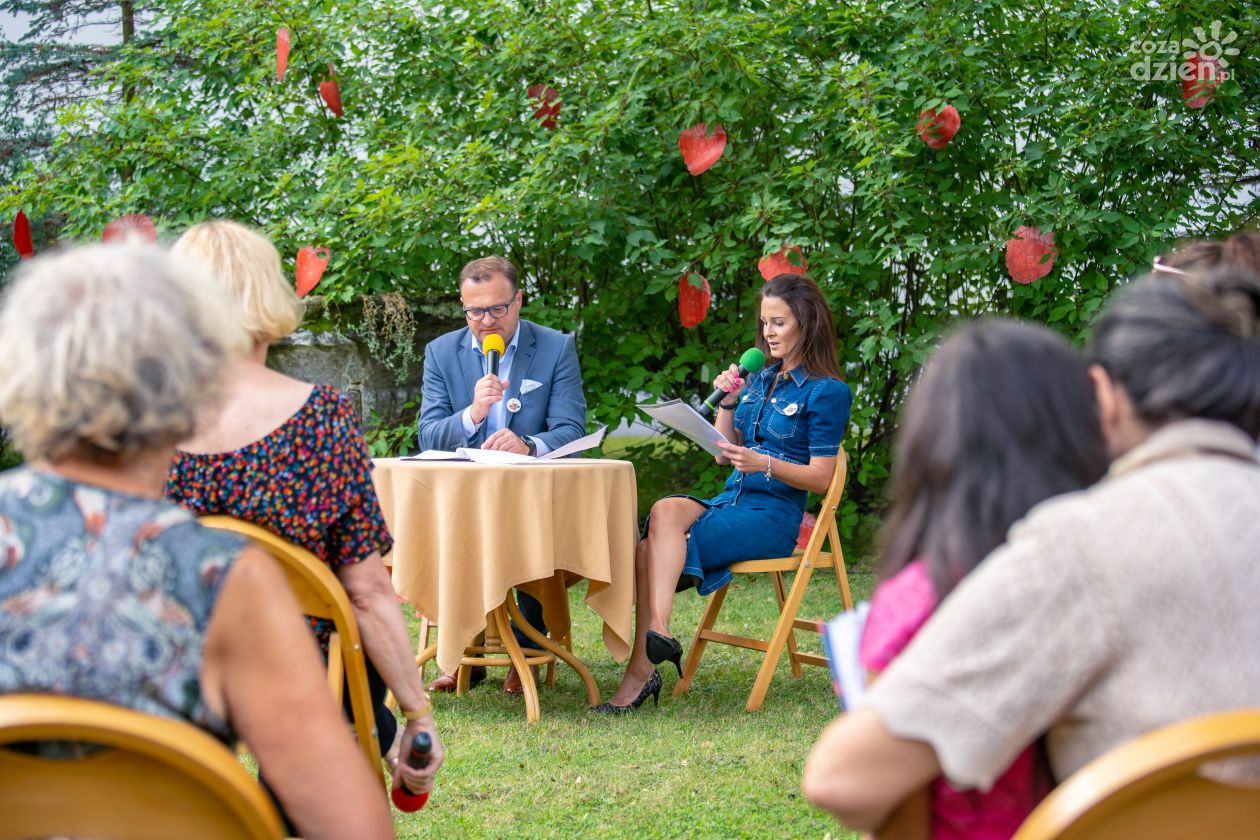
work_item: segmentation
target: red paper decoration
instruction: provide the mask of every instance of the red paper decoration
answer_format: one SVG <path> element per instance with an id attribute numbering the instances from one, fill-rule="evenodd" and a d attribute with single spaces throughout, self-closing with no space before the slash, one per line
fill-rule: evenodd
<path id="1" fill-rule="evenodd" d="M 1214 89 L 1227 77 L 1227 73 L 1221 68 L 1219 60 L 1196 52 L 1187 58 L 1181 72 L 1181 85 L 1183 101 L 1189 108 L 1198 109 L 1205 107 L 1214 97 Z"/>
<path id="2" fill-rule="evenodd" d="M 530 85 L 526 92 L 536 107 L 534 117 L 539 121 L 542 128 L 550 130 L 556 127 L 556 118 L 562 104 L 554 101 L 559 95 L 555 88 L 541 84 Z"/>
<path id="3" fill-rule="evenodd" d="M 706 278 L 697 273 L 686 272 L 680 278 L 678 288 L 678 308 L 680 323 L 686 328 L 694 327 L 703 321 L 707 315 L 711 297 L 711 290 Z"/>
<path id="4" fill-rule="evenodd" d="M 1005 260 L 1011 278 L 1017 283 L 1028 284 L 1048 274 L 1053 268 L 1054 258 L 1057 253 L 1054 243 L 1052 232 L 1041 233 L 1038 227 L 1021 226 L 1015 232 L 1015 237 L 1006 242 Z"/>
<path id="5" fill-rule="evenodd" d="M 333 65 L 329 63 L 328 68 L 331 79 L 320 82 L 319 87 L 320 94 L 329 109 L 339 118 L 343 115 L 342 103 Z"/>
<path id="6" fill-rule="evenodd" d="M 766 282 L 779 274 L 786 274 L 805 275 L 807 264 L 802 251 L 799 247 L 795 246 L 784 245 L 780 250 L 773 254 L 763 257 L 758 263 L 758 269 Z M 789 258 L 788 253 L 795 253 L 795 260 L 799 265 L 794 264 Z"/>
<path id="7" fill-rule="evenodd" d="M 938 113 L 936 109 L 928 109 L 921 112 L 916 126 L 918 134 L 929 147 L 937 150 L 946 148 L 959 129 L 961 121 L 958 111 L 951 105 L 945 105 Z"/>
<path id="8" fill-rule="evenodd" d="M 151 243 L 157 241 L 157 233 L 154 223 L 149 216 L 141 214 L 133 214 L 120 217 L 110 222 L 105 226 L 101 239 L 106 242 L 121 241 L 134 237 Z"/>
<path id="9" fill-rule="evenodd" d="M 290 34 L 287 28 L 282 27 L 277 29 L 276 36 L 276 51 L 277 73 L 277 80 L 281 82 L 286 72 L 290 50 Z"/>
<path id="10" fill-rule="evenodd" d="M 22 259 L 28 259 L 34 256 L 34 251 L 29 221 L 23 211 L 19 210 L 14 220 L 12 236 L 15 247 Z"/>
<path id="11" fill-rule="evenodd" d="M 722 125 L 715 125 L 712 134 L 708 134 L 707 124 L 701 123 L 689 128 L 680 133 L 678 145 L 690 175 L 697 176 L 712 167 L 723 155 L 727 140 L 727 135 Z"/>
<path id="12" fill-rule="evenodd" d="M 311 291 L 320 281 L 330 258 L 330 252 L 328 248 L 324 247 L 304 246 L 298 251 L 296 259 L 296 291 L 299 297 L 303 297 Z"/>

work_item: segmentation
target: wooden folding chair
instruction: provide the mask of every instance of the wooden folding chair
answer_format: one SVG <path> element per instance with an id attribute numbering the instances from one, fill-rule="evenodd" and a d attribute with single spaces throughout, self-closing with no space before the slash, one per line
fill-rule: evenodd
<path id="1" fill-rule="evenodd" d="M 802 664 L 827 667 L 827 661 L 823 655 L 798 652 L 795 638 L 795 630 L 818 632 L 818 621 L 796 617 L 813 572 L 821 568 L 834 568 L 843 609 L 852 608 L 852 599 L 839 538 L 836 516 L 846 477 L 846 456 L 842 448 L 837 458 L 835 470 L 810 538 L 805 548 L 788 557 L 735 563 L 730 567 L 733 574 L 768 572 L 773 575 L 780 614 L 769 640 L 733 635 L 717 631 L 713 628 L 729 589 L 729 584 L 713 593 L 702 617 L 685 660 L 682 677 L 675 686 L 673 694 L 678 697 L 690 687 L 708 641 L 761 651 L 765 654 L 746 705 L 746 711 L 757 711 L 762 705 L 783 650 L 787 648 L 793 676 L 800 677 Z M 790 590 L 785 589 L 784 572 L 796 572 Z"/>
<path id="2" fill-rule="evenodd" d="M 1072 775 L 1035 809 L 1016 833 L 1014 840 L 1111 840 L 1115 838 L 1140 838 L 1144 840 L 1178 840 L 1185 838 L 1212 838 L 1216 840 L 1238 840 L 1260 836 L 1260 779 L 1252 774 L 1250 783 L 1226 780 L 1226 767 L 1210 768 L 1202 774 L 1203 765 L 1221 758 L 1250 754 L 1249 773 L 1256 774 L 1260 756 L 1260 707 L 1211 715 L 1170 725 L 1113 748 Z"/>
<path id="3" fill-rule="evenodd" d="M 255 524 L 227 516 L 202 516 L 199 521 L 205 526 L 234 532 L 248 537 L 278 561 L 305 615 L 333 621 L 334 629 L 329 638 L 327 682 L 338 706 L 342 704 L 343 684 L 349 689 L 353 728 L 360 746 L 371 767 L 381 768 L 381 756 L 375 719 L 369 691 L 364 653 L 352 607 L 343 587 L 326 565 L 310 552 Z"/>
<path id="4" fill-rule="evenodd" d="M 191 723 L 150 715 L 95 701 L 52 695 L 19 694 L 0 697 L 0 840 L 57 836 L 114 838 L 118 840 L 221 840 L 225 838 L 272 840 L 286 836 L 281 820 L 269 798 L 227 747 Z M 15 744 L 51 740 L 98 746 L 74 751 L 82 757 L 46 757 L 11 747 Z"/>

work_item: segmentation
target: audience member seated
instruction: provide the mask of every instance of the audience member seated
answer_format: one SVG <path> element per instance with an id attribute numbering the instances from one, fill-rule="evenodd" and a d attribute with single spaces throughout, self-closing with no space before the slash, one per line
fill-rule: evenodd
<path id="1" fill-rule="evenodd" d="M 444 757 L 406 627 L 382 554 L 393 546 L 370 477 L 371 464 L 357 414 L 344 395 L 330 386 L 312 386 L 265 367 L 268 345 L 297 328 L 305 307 L 283 275 L 277 250 L 259 234 L 232 221 L 214 221 L 195 225 L 178 240 L 172 253 L 207 269 L 236 305 L 238 320 L 253 341 L 251 351 L 228 370 L 225 397 L 216 410 L 200 417 L 194 434 L 181 442 L 167 482 L 167 496 L 198 515 L 224 514 L 253 522 L 308 550 L 327 563 L 349 595 L 367 655 L 370 687 L 382 746 L 397 774 L 399 747 L 424 730 L 434 738 L 433 758 L 425 774 L 425 792 Z M 408 722 L 400 734 L 394 717 L 384 704 L 386 688 L 392 691 Z M 312 620 L 312 628 L 326 656 L 331 623 Z"/>
<path id="2" fill-rule="evenodd" d="M 1107 460 L 1095 400 L 1085 365 L 1059 335 L 1037 325 L 988 319 L 956 330 L 930 360 L 904 406 L 893 463 L 893 503 L 885 526 L 879 576 L 860 649 L 861 664 L 873 675 L 883 671 L 910 642 L 941 601 L 998 545 L 1012 524 L 1045 499 L 1089 486 L 1103 476 Z M 976 838 L 1010 837 L 1049 788 L 1040 742 L 1026 747 L 985 794 L 957 790 L 939 778 L 897 812 L 895 837 Z"/>
<path id="3" fill-rule="evenodd" d="M 29 465 L 0 475 L 0 693 L 43 692 L 110 702 L 143 712 L 191 722 L 231 745 L 239 734 L 250 745 L 284 808 L 305 838 L 394 837 L 387 803 L 326 688 L 323 669 L 283 574 L 269 556 L 237 536 L 202 528 L 190 514 L 161 498 L 175 443 L 191 434 L 196 409 L 222 393 L 224 374 L 248 346 L 223 294 L 186 266 L 152 247 L 100 245 L 37 259 L 20 270 L 0 311 L 0 413 Z"/>
<path id="4" fill-rule="evenodd" d="M 954 589 L 910 645 L 882 674 L 863 705 L 829 725 L 808 757 L 803 780 L 806 796 L 855 829 L 877 832 L 905 799 L 941 774 L 959 788 L 987 791 L 1022 750 L 1044 733 L 1053 777 L 1061 781 L 1110 748 L 1178 720 L 1230 709 L 1260 706 L 1260 658 L 1254 653 L 1260 622 L 1254 594 L 1260 590 L 1260 568 L 1254 557 L 1260 534 L 1260 470 L 1254 445 L 1260 428 L 1260 281 L 1248 274 L 1229 272 L 1200 277 L 1159 274 L 1120 290 L 1094 328 L 1090 369 L 1112 466 L 1097 486 L 1044 502 L 1011 529 L 1006 541 Z"/>
<path id="5" fill-rule="evenodd" d="M 670 659 L 681 674 L 682 645 L 668 633 L 675 593 L 693 586 L 704 596 L 729 583 L 731 564 L 740 561 L 785 556 L 794 550 L 808 491 L 824 493 L 831 482 L 852 399 L 840 369 L 830 308 L 813 280 L 788 273 L 770 279 L 760 291 L 757 344 L 770 362 L 764 369 L 741 381 L 735 364 L 718 375 L 713 385 L 726 392 L 713 425 L 727 438 L 717 462 L 734 466 L 721 494 L 705 501 L 682 495 L 663 498 L 654 504 L 636 552 L 636 639 L 621 684 L 611 700 L 592 709 L 599 713 L 627 713 L 659 695 L 663 680 L 654 666 Z"/>
<path id="6" fill-rule="evenodd" d="M 1219 268 L 1233 268 L 1248 271 L 1260 277 L 1260 231 L 1243 231 L 1223 240 L 1196 240 L 1183 244 L 1170 254 L 1156 259 L 1153 268 L 1154 272 L 1184 275 L 1194 273 L 1202 273 Z"/>

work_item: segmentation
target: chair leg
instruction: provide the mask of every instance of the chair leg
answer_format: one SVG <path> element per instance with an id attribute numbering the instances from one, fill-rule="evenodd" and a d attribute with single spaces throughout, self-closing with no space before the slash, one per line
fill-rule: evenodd
<path id="1" fill-rule="evenodd" d="M 419 647 L 421 651 L 427 649 L 430 643 L 430 637 L 434 626 L 427 617 L 422 615 L 419 633 Z M 417 657 L 417 663 L 420 670 L 421 681 L 427 683 L 425 679 L 424 669 L 428 659 L 422 661 L 420 657 Z"/>
<path id="2" fill-rule="evenodd" d="M 746 711 L 751 712 L 759 710 L 762 705 L 782 652 L 792 631 L 799 608 L 813 571 L 812 563 L 803 562 L 797 572 L 790 591 L 786 597 L 784 605 L 760 667 L 746 706 Z"/>
<path id="3" fill-rule="evenodd" d="M 683 672 L 673 691 L 672 696 L 678 697 L 688 689 L 697 670 L 707 642 L 703 634 L 712 629 L 728 591 L 729 583 L 712 594 L 699 624 L 684 662 Z"/>
<path id="4" fill-rule="evenodd" d="M 787 647 L 792 676 L 799 679 L 803 674 L 797 655 L 797 649 L 794 629 L 790 629 L 787 640 Z M 783 572 L 772 572 L 780 615 L 781 616 L 786 598 L 783 582 Z"/>
<path id="5" fill-rule="evenodd" d="M 833 516 L 829 528 L 828 540 L 831 548 L 832 560 L 842 604 L 845 610 L 853 609 L 853 601 L 847 574 L 847 570 L 836 524 Z"/>

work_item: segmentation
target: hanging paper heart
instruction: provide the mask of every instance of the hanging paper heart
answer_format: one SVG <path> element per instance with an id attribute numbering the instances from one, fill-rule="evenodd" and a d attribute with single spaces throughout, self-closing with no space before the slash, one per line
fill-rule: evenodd
<path id="1" fill-rule="evenodd" d="M 555 88 L 540 84 L 530 85 L 526 92 L 536 107 L 534 115 L 535 119 L 539 120 L 541 127 L 549 130 L 555 128 L 557 116 L 561 107 L 561 103 L 553 101 L 558 97 L 558 92 Z"/>
<path id="2" fill-rule="evenodd" d="M 681 324 L 685 328 L 691 328 L 702 322 L 706 318 L 711 298 L 711 290 L 706 278 L 697 273 L 686 272 L 681 276 L 678 287 L 678 311 Z"/>
<path id="3" fill-rule="evenodd" d="M 329 109 L 339 118 L 344 114 L 338 84 L 336 80 L 333 64 L 328 64 L 329 73 L 332 79 L 320 82 L 319 87 L 320 94 Z"/>
<path id="4" fill-rule="evenodd" d="M 1017 283 L 1028 284 L 1048 274 L 1053 268 L 1054 258 L 1057 253 L 1054 243 L 1052 232 L 1041 233 L 1038 227 L 1021 226 L 1015 232 L 1015 236 L 1006 242 L 1005 260 L 1011 278 Z"/>
<path id="5" fill-rule="evenodd" d="M 945 105 L 938 114 L 937 109 L 928 109 L 921 112 L 916 126 L 918 134 L 929 147 L 935 149 L 943 149 L 948 145 L 959 129 L 961 120 L 958 111 L 951 105 Z"/>
<path id="6" fill-rule="evenodd" d="M 281 82 L 286 72 L 290 50 L 290 34 L 287 28 L 282 27 L 277 29 L 276 36 L 276 51 L 277 73 L 277 80 Z"/>
<path id="7" fill-rule="evenodd" d="M 296 291 L 299 297 L 303 297 L 311 291 L 319 282 L 330 259 L 330 250 L 325 247 L 304 246 L 298 251 L 296 259 Z"/>
<path id="8" fill-rule="evenodd" d="M 713 133 L 709 135 L 707 124 L 701 123 L 689 128 L 680 133 L 678 145 L 690 175 L 697 176 L 712 167 L 723 155 L 727 140 L 727 135 L 722 125 L 715 125 Z"/>
<path id="9" fill-rule="evenodd" d="M 19 210 L 14 220 L 12 238 L 17 251 L 22 259 L 28 259 L 34 256 L 34 251 L 29 221 L 23 211 Z"/>
<path id="10" fill-rule="evenodd" d="M 779 274 L 786 274 L 805 275 L 807 264 L 800 247 L 784 245 L 778 252 L 763 257 L 758 263 L 758 269 L 766 282 Z M 795 257 L 789 257 L 790 253 L 794 253 Z"/>
<path id="11" fill-rule="evenodd" d="M 106 242 L 121 241 L 134 237 L 151 243 L 157 241 L 157 233 L 154 223 L 149 216 L 141 214 L 134 214 L 121 217 L 110 222 L 105 227 L 101 239 Z"/>
<path id="12" fill-rule="evenodd" d="M 1199 53 L 1188 56 L 1181 70 L 1181 85 L 1183 101 L 1189 108 L 1198 109 L 1205 107 L 1214 97 L 1214 89 L 1227 77 L 1227 73 L 1221 69 L 1219 60 Z"/>

